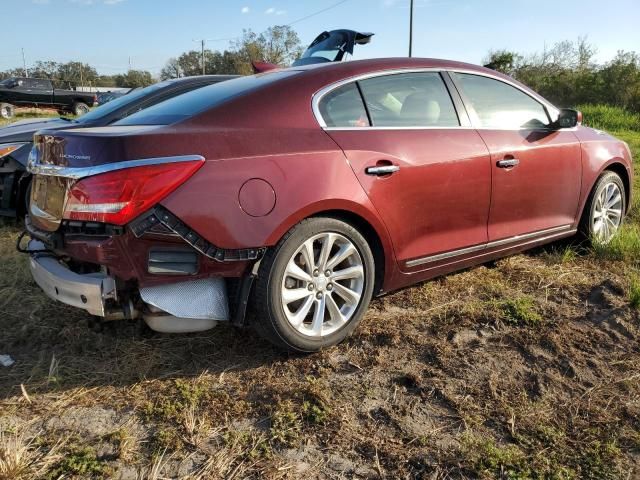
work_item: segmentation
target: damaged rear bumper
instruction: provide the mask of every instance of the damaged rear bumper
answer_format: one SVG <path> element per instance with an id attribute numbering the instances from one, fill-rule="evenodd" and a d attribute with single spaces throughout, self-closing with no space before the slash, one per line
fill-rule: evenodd
<path id="1" fill-rule="evenodd" d="M 33 253 L 30 259 L 30 269 L 33 278 L 47 296 L 68 305 L 83 309 L 93 315 L 105 317 L 106 313 L 105 305 L 108 299 L 117 300 L 116 283 L 114 279 L 102 273 L 80 274 L 74 272 L 62 264 L 54 257 L 45 253 Z M 40 241 L 31 240 L 28 247 L 30 251 L 43 250 L 44 245 Z"/>
<path id="2" fill-rule="evenodd" d="M 131 292 L 127 291 L 126 300 L 119 298 L 116 279 L 103 272 L 81 274 L 73 271 L 53 255 L 44 251 L 44 243 L 32 239 L 27 246 L 31 254 L 30 263 L 31 276 L 49 298 L 74 307 L 82 309 L 93 315 L 110 320 L 141 317 L 154 330 L 165 332 L 192 332 L 206 330 L 214 327 L 218 321 L 228 321 L 230 316 L 225 279 L 218 277 L 183 281 L 138 289 L 137 302 L 130 302 Z"/>

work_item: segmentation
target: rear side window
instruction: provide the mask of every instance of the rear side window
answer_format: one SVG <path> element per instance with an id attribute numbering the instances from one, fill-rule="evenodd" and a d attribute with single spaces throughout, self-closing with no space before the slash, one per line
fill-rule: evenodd
<path id="1" fill-rule="evenodd" d="M 243 77 L 217 83 L 182 94 L 133 114 L 113 124 L 116 125 L 168 125 L 194 116 L 204 111 L 217 106 L 231 99 L 263 87 L 297 73 L 297 71 L 289 70 L 280 71 Z"/>
<path id="2" fill-rule="evenodd" d="M 331 91 L 322 98 L 319 106 L 321 115 L 328 127 L 368 127 L 369 123 L 366 111 L 361 96 L 355 83 L 351 83 Z"/>
<path id="3" fill-rule="evenodd" d="M 453 103 L 446 87 L 439 73 L 435 72 L 422 72 L 420 73 L 408 73 L 388 75 L 366 79 L 359 82 L 373 125 L 380 127 L 455 127 L 460 125 Z"/>
<path id="4" fill-rule="evenodd" d="M 504 128 L 511 129 L 544 127 L 550 123 L 546 110 L 541 103 L 517 88 L 498 80 L 478 75 L 461 73 L 452 73 L 461 85 L 464 93 L 476 113 L 480 127 L 487 128 Z"/>
<path id="5" fill-rule="evenodd" d="M 32 82 L 32 88 L 41 89 L 51 89 L 52 87 L 51 83 L 49 80 L 41 79 L 33 79 Z"/>

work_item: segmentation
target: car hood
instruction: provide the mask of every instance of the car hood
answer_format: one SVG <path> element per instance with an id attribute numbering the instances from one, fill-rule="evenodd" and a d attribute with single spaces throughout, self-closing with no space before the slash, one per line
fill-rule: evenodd
<path id="1" fill-rule="evenodd" d="M 0 143 L 23 142 L 30 142 L 36 131 L 43 129 L 47 129 L 68 128 L 73 125 L 69 122 L 58 118 L 53 118 L 49 119 L 34 119 L 26 120 L 10 124 L 10 125 L 0 128 Z"/>

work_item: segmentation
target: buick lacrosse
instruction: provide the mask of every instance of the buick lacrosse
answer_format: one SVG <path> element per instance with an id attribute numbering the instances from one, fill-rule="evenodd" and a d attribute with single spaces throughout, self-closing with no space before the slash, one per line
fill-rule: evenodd
<path id="1" fill-rule="evenodd" d="M 32 276 L 48 296 L 108 320 L 141 318 L 154 330 L 166 332 L 198 332 L 225 321 L 238 326 L 250 325 L 271 342 L 286 349 L 309 352 L 340 342 L 356 328 L 373 296 L 578 233 L 607 243 L 620 227 L 630 203 L 632 164 L 629 146 L 606 133 L 582 126 L 579 111 L 557 108 L 523 85 L 494 71 L 467 64 L 442 60 L 395 58 L 321 64 L 273 71 L 208 86 L 155 105 L 110 126 L 37 133 L 28 164 L 34 180 L 26 224 Z"/>

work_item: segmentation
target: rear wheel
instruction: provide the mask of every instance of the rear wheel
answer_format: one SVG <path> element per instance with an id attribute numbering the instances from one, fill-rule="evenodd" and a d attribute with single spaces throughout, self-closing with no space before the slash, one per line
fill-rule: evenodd
<path id="1" fill-rule="evenodd" d="M 580 230 L 583 235 L 602 243 L 608 243 L 615 235 L 622 224 L 626 207 L 626 196 L 624 183 L 617 173 L 610 171 L 605 171 L 598 179 L 590 195 L 584 210 L 580 225 Z"/>
<path id="2" fill-rule="evenodd" d="M 79 116 L 80 116 L 86 113 L 90 110 L 88 105 L 84 103 L 80 102 L 77 102 L 73 104 L 72 110 L 74 115 Z"/>
<path id="3" fill-rule="evenodd" d="M 15 113 L 15 108 L 13 105 L 6 103 L 0 103 L 0 117 L 4 119 L 10 119 L 14 117 Z"/>
<path id="4" fill-rule="evenodd" d="M 367 308 L 373 292 L 375 266 L 371 249 L 359 231 L 348 224 L 337 219 L 322 217 L 305 220 L 294 227 L 263 259 L 260 266 L 254 299 L 257 312 L 255 327 L 258 333 L 279 347 L 300 352 L 312 352 L 339 343 L 356 328 Z"/>

